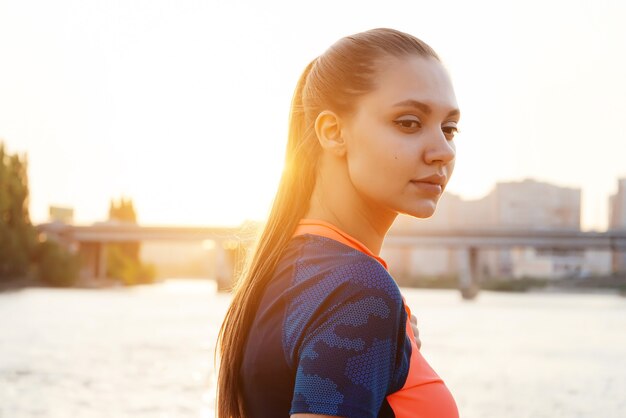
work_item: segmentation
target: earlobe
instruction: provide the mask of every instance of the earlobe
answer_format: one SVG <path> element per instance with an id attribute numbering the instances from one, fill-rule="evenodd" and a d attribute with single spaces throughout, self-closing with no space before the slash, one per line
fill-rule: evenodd
<path id="1" fill-rule="evenodd" d="M 341 118 L 335 113 L 329 110 L 325 110 L 319 113 L 315 121 L 315 131 L 319 142 L 323 149 L 329 151 L 338 156 L 342 156 L 346 153 L 345 146 L 345 142 L 342 135 L 341 126 Z"/>

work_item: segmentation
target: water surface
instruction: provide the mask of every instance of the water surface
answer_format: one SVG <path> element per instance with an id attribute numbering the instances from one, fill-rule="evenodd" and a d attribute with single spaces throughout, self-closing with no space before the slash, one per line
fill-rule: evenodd
<path id="1" fill-rule="evenodd" d="M 215 374 L 213 368 L 213 349 L 218 329 L 230 299 L 229 294 L 217 294 L 213 281 L 173 280 L 158 285 L 104 290 L 52 289 L 32 289 L 0 294 L 0 418 L 69 417 L 144 417 L 149 418 L 214 417 Z M 589 417 L 622 418 L 626 410 L 626 298 L 611 294 L 564 294 L 540 293 L 512 294 L 483 291 L 474 302 L 463 301 L 457 291 L 402 289 L 409 305 L 418 317 L 423 355 L 448 385 L 456 400 L 463 418 Z"/>

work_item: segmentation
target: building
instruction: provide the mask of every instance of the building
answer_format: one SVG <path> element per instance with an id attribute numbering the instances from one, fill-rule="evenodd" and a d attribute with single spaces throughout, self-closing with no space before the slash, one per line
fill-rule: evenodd
<path id="1" fill-rule="evenodd" d="M 518 182 L 508 182 L 498 183 L 492 193 L 495 209 L 493 215 L 496 226 L 510 228 L 563 228 L 579 230 L 581 214 L 581 189 L 564 187 L 528 179 Z"/>
<path id="2" fill-rule="evenodd" d="M 456 195 L 447 192 L 441 197 L 435 215 L 426 219 L 417 219 L 407 216 L 399 216 L 390 231 L 413 232 L 417 234 L 423 229 L 489 229 L 493 228 L 512 229 L 564 229 L 579 230 L 581 215 L 581 189 L 564 187 L 529 179 L 515 182 L 499 182 L 483 199 L 465 200 Z M 515 248 L 507 249 L 481 250 L 479 254 L 480 269 L 483 274 L 495 277 L 556 277 L 597 273 L 597 271 L 590 272 L 585 265 L 586 256 L 583 252 L 561 251 L 537 251 L 533 248 Z M 402 276 L 444 276 L 454 274 L 457 270 L 457 258 L 454 250 L 445 248 L 417 249 L 390 249 L 383 254 L 395 274 Z"/>
<path id="3" fill-rule="evenodd" d="M 609 229 L 626 229 L 626 178 L 622 178 L 618 179 L 617 192 L 609 198 Z"/>
<path id="4" fill-rule="evenodd" d="M 74 218 L 74 209 L 69 207 L 49 206 L 49 222 L 61 222 L 67 224 L 73 224 Z"/>
<path id="5" fill-rule="evenodd" d="M 609 198 L 609 230 L 621 230 L 626 229 L 626 178 L 620 178 L 618 182 L 616 193 Z M 614 252 L 612 260 L 614 271 L 626 272 L 626 252 Z"/>

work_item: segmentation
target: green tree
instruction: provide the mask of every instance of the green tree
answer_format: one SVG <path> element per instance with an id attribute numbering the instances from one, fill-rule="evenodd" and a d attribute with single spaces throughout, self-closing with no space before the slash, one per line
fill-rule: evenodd
<path id="1" fill-rule="evenodd" d="M 48 240 L 40 243 L 37 253 L 38 271 L 38 279 L 45 284 L 58 287 L 67 287 L 75 284 L 80 270 L 80 257 L 76 254 L 72 254 L 55 241 Z"/>
<path id="2" fill-rule="evenodd" d="M 121 197 L 118 203 L 111 199 L 109 210 L 109 220 L 134 224 L 137 225 L 137 217 L 132 200 Z M 117 247 L 124 256 L 137 263 L 140 263 L 140 242 L 122 242 L 124 243 L 112 244 L 109 247 Z"/>
<path id="3" fill-rule="evenodd" d="M 30 220 L 29 211 L 29 193 L 27 169 L 28 165 L 27 156 L 9 155 L 5 150 L 4 142 L 0 142 L 0 279 L 25 276 L 29 269 L 37 248 L 37 235 L 35 229 Z"/>
<path id="4" fill-rule="evenodd" d="M 156 276 L 155 266 L 141 263 L 140 256 L 140 242 L 123 242 L 121 243 L 111 244 L 107 245 L 107 276 L 119 279 L 126 285 L 140 284 L 153 282 Z M 133 203 L 131 199 L 126 199 L 122 197 L 118 202 L 111 200 L 109 210 L 109 220 L 114 220 L 133 224 L 137 224 L 137 218 Z"/>

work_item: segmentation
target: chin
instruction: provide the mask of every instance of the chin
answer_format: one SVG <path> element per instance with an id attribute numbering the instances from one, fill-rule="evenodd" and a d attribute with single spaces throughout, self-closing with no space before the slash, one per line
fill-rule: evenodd
<path id="1" fill-rule="evenodd" d="M 437 207 L 436 202 L 432 202 L 429 204 L 425 203 L 416 207 L 413 207 L 408 210 L 401 212 L 407 215 L 418 218 L 428 218 L 432 216 L 435 212 Z"/>

